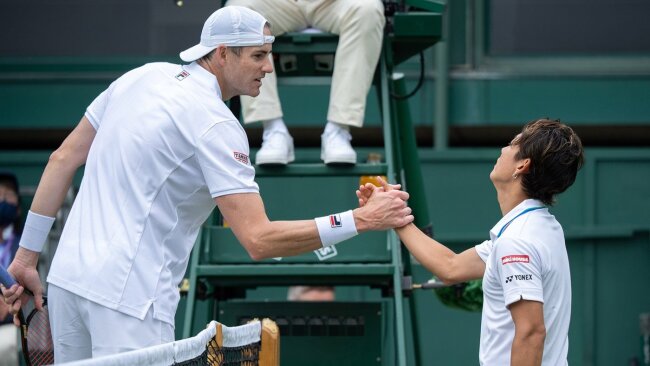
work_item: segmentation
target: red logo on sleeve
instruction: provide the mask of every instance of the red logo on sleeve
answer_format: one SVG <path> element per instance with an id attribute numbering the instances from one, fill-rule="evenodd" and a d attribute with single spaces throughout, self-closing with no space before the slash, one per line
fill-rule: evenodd
<path id="1" fill-rule="evenodd" d="M 518 255 L 511 255 L 505 256 L 501 258 L 502 262 L 502 265 L 504 265 L 512 263 L 529 263 L 529 256 L 527 255 L 520 254 Z"/>
<path id="2" fill-rule="evenodd" d="M 233 152 L 234 156 L 234 158 L 238 161 L 247 165 L 249 164 L 249 156 L 243 153 L 239 152 L 234 151 L 236 152 Z"/>

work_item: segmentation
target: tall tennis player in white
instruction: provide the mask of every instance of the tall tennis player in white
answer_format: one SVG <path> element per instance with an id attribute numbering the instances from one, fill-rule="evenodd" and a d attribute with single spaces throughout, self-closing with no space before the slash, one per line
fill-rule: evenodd
<path id="1" fill-rule="evenodd" d="M 334 244 L 368 230 L 383 230 L 408 224 L 413 218 L 405 202 L 409 195 L 404 192 L 376 192 L 364 207 L 340 213 L 340 225 L 329 225 L 329 215 L 310 220 L 290 221 L 269 221 L 254 178 L 255 172 L 250 162 L 248 141 L 244 129 L 223 102 L 237 95 L 257 96 L 264 77 L 273 69 L 268 57 L 274 40 L 267 22 L 262 16 L 246 8 L 233 6 L 218 9 L 205 21 L 199 44 L 181 53 L 181 59 L 190 64 L 151 63 L 130 71 L 115 81 L 90 104 L 79 124 L 50 158 L 37 189 L 17 254 L 9 269 L 20 285 L 3 290 L 5 300 L 17 313 L 24 285 L 32 290 L 39 302 L 42 291 L 36 268 L 39 253 L 78 166 L 85 164 L 83 180 L 62 234 L 48 277 L 48 296 L 56 362 L 64 362 L 141 348 L 174 340 L 174 317 L 179 299 L 178 288 L 186 269 L 190 253 L 201 225 L 217 205 L 235 234 L 253 259 L 291 256 Z"/>

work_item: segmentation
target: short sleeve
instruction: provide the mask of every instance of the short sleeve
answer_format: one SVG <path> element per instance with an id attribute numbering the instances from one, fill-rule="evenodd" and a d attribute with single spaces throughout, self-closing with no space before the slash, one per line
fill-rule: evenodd
<path id="1" fill-rule="evenodd" d="M 213 198 L 229 194 L 259 192 L 259 188 L 255 180 L 255 171 L 250 161 L 249 154 L 249 148 L 247 138 L 238 121 L 225 121 L 214 125 L 197 140 L 197 157 L 208 188 Z"/>
<path id="2" fill-rule="evenodd" d="M 493 247 L 492 242 L 491 240 L 485 240 L 485 241 L 475 246 L 475 249 L 480 258 L 486 263 L 491 252 Z"/>
<path id="3" fill-rule="evenodd" d="M 88 107 L 85 113 L 85 115 L 95 129 L 98 130 L 105 111 L 109 101 L 110 95 L 115 84 L 114 82 L 105 90 L 98 96 L 94 100 Z"/>
<path id="4" fill-rule="evenodd" d="M 504 237 L 497 240 L 495 247 L 496 264 L 502 285 L 503 284 L 505 307 L 519 300 L 528 300 L 544 302 L 544 297 L 542 283 L 542 267 L 541 258 L 537 249 L 532 243 L 524 240 L 508 237 Z"/>

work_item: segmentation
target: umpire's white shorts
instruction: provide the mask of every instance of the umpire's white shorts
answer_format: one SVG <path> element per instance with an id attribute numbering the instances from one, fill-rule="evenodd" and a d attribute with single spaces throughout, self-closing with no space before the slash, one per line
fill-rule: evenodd
<path id="1" fill-rule="evenodd" d="M 139 319 L 105 307 L 74 294 L 59 287 L 49 284 L 48 289 L 48 307 L 54 345 L 54 351 L 55 363 L 67 362 L 129 351 L 174 341 L 174 325 L 153 318 L 153 311 L 151 307 L 144 320 Z"/>

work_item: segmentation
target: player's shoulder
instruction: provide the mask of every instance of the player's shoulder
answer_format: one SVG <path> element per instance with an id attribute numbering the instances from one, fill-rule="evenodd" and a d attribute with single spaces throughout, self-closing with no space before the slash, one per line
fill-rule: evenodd
<path id="1" fill-rule="evenodd" d="M 174 71 L 182 68 L 183 67 L 181 65 L 167 62 L 150 62 L 152 63 L 147 63 L 141 66 L 140 65 L 140 69 L 148 71 L 153 70 L 159 70 Z"/>
<path id="2" fill-rule="evenodd" d="M 161 77 L 171 75 L 177 73 L 182 69 L 180 65 L 164 62 L 153 62 L 151 63 L 147 63 L 131 70 L 122 75 L 119 79 L 124 79 L 139 78 L 145 76 L 149 76 L 154 77 L 158 76 Z"/>
<path id="3" fill-rule="evenodd" d="M 517 234 L 510 233 L 509 235 L 504 235 L 497 239 L 495 243 L 495 247 L 498 253 L 503 253 L 513 251 L 524 251 L 535 252 L 539 250 L 540 243 L 532 237 L 528 235 L 522 234 L 517 235 Z"/>

